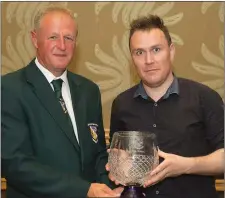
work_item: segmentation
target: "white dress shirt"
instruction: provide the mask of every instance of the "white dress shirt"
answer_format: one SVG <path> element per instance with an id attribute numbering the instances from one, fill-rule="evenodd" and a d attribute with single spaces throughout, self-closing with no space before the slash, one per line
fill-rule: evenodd
<path id="1" fill-rule="evenodd" d="M 67 109 L 73 126 L 74 132 L 78 142 L 79 143 L 77 128 L 74 111 L 73 112 L 73 108 L 71 96 L 70 89 L 67 77 L 67 70 L 60 76 L 59 77 L 55 77 L 52 73 L 39 63 L 38 59 L 36 57 L 35 62 L 35 63 L 40 70 L 46 78 L 51 86 L 54 92 L 54 88 L 51 82 L 60 78 L 63 80 L 62 87 L 62 96 L 65 102 L 66 106 Z"/>

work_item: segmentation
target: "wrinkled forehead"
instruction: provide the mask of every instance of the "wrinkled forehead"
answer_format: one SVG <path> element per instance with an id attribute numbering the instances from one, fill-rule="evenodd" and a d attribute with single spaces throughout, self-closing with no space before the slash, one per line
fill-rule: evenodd
<path id="1" fill-rule="evenodd" d="M 157 45 L 167 45 L 167 41 L 165 36 L 163 32 L 163 31 L 159 30 L 161 29 L 156 28 L 152 28 L 154 29 L 146 30 L 139 30 L 135 31 L 131 37 L 130 44 L 131 47 L 139 47 L 143 46 L 147 47 Z"/>
<path id="2" fill-rule="evenodd" d="M 78 30 L 77 24 L 75 20 L 70 14 L 60 11 L 52 11 L 47 13 L 41 18 L 40 23 L 40 29 L 52 28 L 56 27 L 61 28 L 65 28 L 74 31 L 75 34 L 77 34 L 77 28 Z"/>

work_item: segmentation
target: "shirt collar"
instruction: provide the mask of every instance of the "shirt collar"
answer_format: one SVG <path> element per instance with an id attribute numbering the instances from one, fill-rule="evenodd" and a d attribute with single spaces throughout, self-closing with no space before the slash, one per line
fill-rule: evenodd
<path id="1" fill-rule="evenodd" d="M 163 99 L 167 99 L 171 94 L 175 94 L 179 95 L 179 86 L 177 77 L 174 74 L 174 79 L 172 83 L 168 89 L 167 90 L 163 97 Z M 139 96 L 140 96 L 144 99 L 148 99 L 149 97 L 146 92 L 143 85 L 142 80 L 138 85 L 137 90 L 135 92 L 133 97 L 135 98 Z"/>
<path id="2" fill-rule="evenodd" d="M 36 56 L 35 63 L 36 65 L 40 70 L 46 78 L 50 84 L 51 83 L 53 79 L 54 80 L 61 78 L 63 81 L 64 82 L 67 84 L 68 84 L 67 75 L 67 70 L 65 70 L 63 74 L 61 76 L 57 77 L 56 77 L 48 70 L 42 65 L 40 63 L 37 58 Z"/>

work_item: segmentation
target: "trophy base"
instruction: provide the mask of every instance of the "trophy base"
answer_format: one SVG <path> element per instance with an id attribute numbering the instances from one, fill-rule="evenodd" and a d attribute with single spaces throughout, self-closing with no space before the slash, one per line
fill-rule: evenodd
<path id="1" fill-rule="evenodd" d="M 139 186 L 125 186 L 123 192 L 121 194 L 120 198 L 144 198 L 146 197 L 144 193 L 143 192 L 143 188 Z"/>

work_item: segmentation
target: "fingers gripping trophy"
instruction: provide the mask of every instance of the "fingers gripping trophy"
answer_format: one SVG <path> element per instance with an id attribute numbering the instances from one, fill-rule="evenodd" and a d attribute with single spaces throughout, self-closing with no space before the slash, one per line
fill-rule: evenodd
<path id="1" fill-rule="evenodd" d="M 141 198 L 145 197 L 142 186 L 144 185 L 145 181 L 149 179 L 151 171 L 158 165 L 158 155 L 156 142 L 156 138 L 155 134 L 149 132 L 133 131 L 120 131 L 114 133 L 110 147 L 109 157 L 109 161 L 110 173 L 119 183 L 125 186 L 120 198 Z"/>

